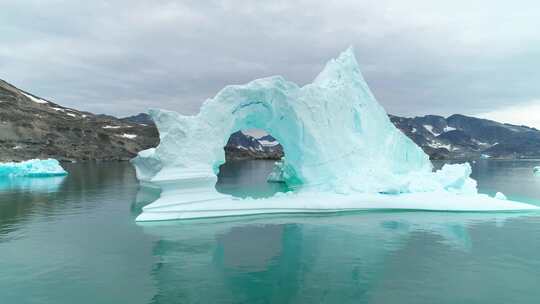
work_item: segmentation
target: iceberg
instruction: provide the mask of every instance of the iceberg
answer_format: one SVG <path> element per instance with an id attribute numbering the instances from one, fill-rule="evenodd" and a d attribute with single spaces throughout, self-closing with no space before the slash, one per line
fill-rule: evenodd
<path id="1" fill-rule="evenodd" d="M 226 86 L 215 97 L 205 101 L 197 115 L 189 116 L 170 111 L 154 109 L 149 111 L 159 130 L 160 142 L 158 147 L 140 152 L 132 161 L 136 169 L 137 177 L 142 183 L 160 187 L 162 191 L 160 198 L 145 207 L 137 220 L 144 221 L 271 213 L 312 212 L 330 212 L 366 209 L 410 209 L 466 211 L 528 210 L 539 207 L 507 200 L 502 200 L 478 194 L 475 181 L 470 178 L 471 168 L 469 164 L 447 165 L 435 172 L 427 155 L 416 144 L 397 129 L 390 121 L 385 111 L 372 94 L 362 75 L 352 49 L 348 48 L 336 58 L 329 61 L 312 83 L 301 87 L 279 76 L 257 79 L 246 84 Z M 295 191 L 264 199 L 240 199 L 218 193 L 215 188 L 219 166 L 225 162 L 224 146 L 231 133 L 248 129 L 263 129 L 282 144 L 285 156 L 269 178 L 282 181 Z"/>
<path id="2" fill-rule="evenodd" d="M 0 178 L 13 177 L 39 177 L 58 176 L 67 175 L 67 173 L 56 159 L 47 159 L 43 160 L 37 159 L 26 160 L 28 161 L 18 162 L 14 162 L 0 163 Z"/>

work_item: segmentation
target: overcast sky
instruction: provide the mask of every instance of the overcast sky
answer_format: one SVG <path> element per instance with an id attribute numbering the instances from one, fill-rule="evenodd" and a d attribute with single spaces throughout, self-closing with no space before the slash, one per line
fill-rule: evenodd
<path id="1" fill-rule="evenodd" d="M 388 0 L 358 1 L 216 1 L 118 0 L 114 1 L 0 0 L 0 78 L 30 92 L 63 105 L 99 113 L 107 113 L 121 116 L 145 111 L 151 107 L 165 108 L 188 114 L 196 113 L 204 100 L 213 96 L 226 84 L 241 84 L 260 77 L 280 75 L 301 85 L 311 82 L 327 61 L 349 46 L 353 46 L 365 78 L 376 96 L 389 113 L 408 116 L 431 114 L 447 115 L 460 113 L 540 126 L 540 1 L 459 0 L 453 1 Z"/>

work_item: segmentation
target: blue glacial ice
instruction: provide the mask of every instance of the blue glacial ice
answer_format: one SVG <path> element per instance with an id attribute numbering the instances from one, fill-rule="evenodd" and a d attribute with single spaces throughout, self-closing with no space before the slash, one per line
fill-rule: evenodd
<path id="1" fill-rule="evenodd" d="M 14 162 L 0 163 L 0 178 L 13 177 L 43 177 L 56 176 L 67 175 L 67 173 L 56 159 L 47 159 L 43 160 L 37 159 L 26 160 L 28 161 L 18 162 Z"/>
<path id="2" fill-rule="evenodd" d="M 352 49 L 348 49 L 336 59 L 330 60 L 312 83 L 301 87 L 279 76 L 258 79 L 243 85 L 226 86 L 214 98 L 206 100 L 197 115 L 187 116 L 164 110 L 149 110 L 161 134 L 159 147 L 143 151 L 132 161 L 136 168 L 137 176 L 141 183 L 160 187 L 162 191 L 160 199 L 144 207 L 137 221 L 145 221 L 271 213 L 314 212 L 330 212 L 365 209 L 405 209 L 471 211 L 528 210 L 539 207 L 508 200 L 494 198 L 478 193 L 475 181 L 470 178 L 471 168 L 469 164 L 447 165 L 435 172 L 428 157 L 416 144 L 397 129 L 390 121 L 385 111 L 372 94 L 361 73 Z M 225 162 L 224 146 L 231 133 L 246 129 L 262 129 L 273 135 L 283 146 L 285 157 L 269 179 L 281 179 L 297 190 L 265 199 L 240 199 L 218 193 L 214 187 L 219 166 Z"/>

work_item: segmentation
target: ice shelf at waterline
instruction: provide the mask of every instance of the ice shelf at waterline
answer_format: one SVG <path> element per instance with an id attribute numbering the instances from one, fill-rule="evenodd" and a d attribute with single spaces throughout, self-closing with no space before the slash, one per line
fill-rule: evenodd
<path id="1" fill-rule="evenodd" d="M 476 182 L 470 178 L 471 168 L 468 164 L 447 165 L 435 172 L 428 157 L 416 144 L 397 129 L 390 121 L 385 111 L 372 94 L 362 76 L 352 49 L 348 49 L 336 59 L 329 61 L 313 83 L 301 87 L 278 76 L 258 79 L 244 85 L 233 85 L 225 87 L 213 98 L 206 101 L 197 115 L 187 116 L 165 110 L 149 110 L 160 132 L 160 143 L 158 147 L 140 152 L 133 161 L 139 181 L 161 187 L 161 198 L 144 208 L 137 221 L 287 212 L 327 212 L 376 208 L 469 211 L 526 210 L 539 207 L 477 194 Z M 281 179 L 296 189 L 294 194 L 280 195 L 265 199 L 238 199 L 218 193 L 214 187 L 219 166 L 225 161 L 223 147 L 232 132 L 253 128 L 266 130 L 282 144 L 285 157 L 280 163 Z"/>
<path id="2" fill-rule="evenodd" d="M 11 177 L 39 177 L 56 176 L 67 175 L 67 173 L 56 159 L 32 159 L 27 161 L 19 162 L 14 162 L 0 163 L 0 178 Z"/>

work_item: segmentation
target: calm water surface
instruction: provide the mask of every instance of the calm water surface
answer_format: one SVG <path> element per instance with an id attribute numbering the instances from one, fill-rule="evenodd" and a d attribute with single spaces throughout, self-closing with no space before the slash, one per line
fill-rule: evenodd
<path id="1" fill-rule="evenodd" d="M 64 178 L 20 179 L 0 182 L 0 303 L 318 303 L 540 303 L 540 215 L 511 213 L 373 212 L 310 216 L 265 216 L 168 222 L 141 225 L 134 222 L 142 207 L 156 198 L 157 191 L 139 188 L 130 163 L 66 164 L 70 175 Z M 512 198 L 540 205 L 540 178 L 532 176 L 532 167 L 540 161 L 479 161 L 474 166 L 474 175 L 482 192 L 492 194 L 497 190 Z M 265 174 L 271 169 L 271 162 L 259 162 L 226 165 L 217 186 L 219 191 L 240 196 L 268 196 L 283 190 L 280 185 L 264 183 Z"/>

